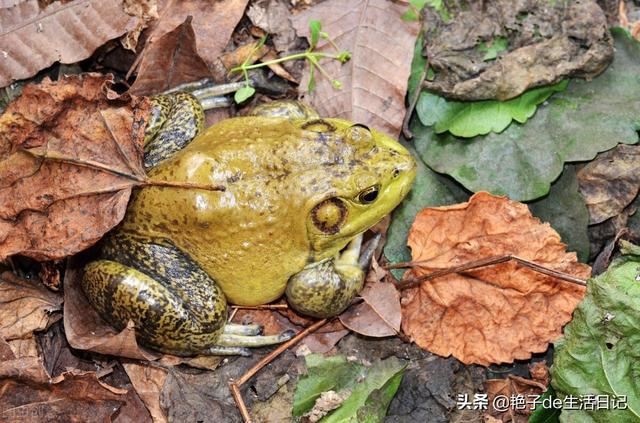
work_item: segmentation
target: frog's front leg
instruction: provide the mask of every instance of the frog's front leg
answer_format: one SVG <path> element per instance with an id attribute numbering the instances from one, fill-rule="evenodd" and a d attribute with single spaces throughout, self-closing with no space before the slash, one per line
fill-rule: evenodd
<path id="1" fill-rule="evenodd" d="M 137 339 L 144 345 L 169 353 L 179 355 L 208 354 L 232 354 L 249 355 L 248 347 L 275 344 L 291 338 L 292 333 L 288 332 L 274 336 L 258 336 L 260 329 L 256 324 L 246 326 L 226 323 L 226 298 L 216 283 L 189 257 L 171 245 L 145 240 L 123 233 L 114 233 L 106 239 L 102 247 L 102 259 L 89 263 L 85 268 L 82 287 L 90 302 L 109 323 L 120 330 L 131 320 L 135 324 Z"/>
<path id="2" fill-rule="evenodd" d="M 323 318 L 337 315 L 347 308 L 363 286 L 365 277 L 365 270 L 368 266 L 376 246 L 377 242 L 370 243 L 361 255 L 362 234 L 354 238 L 339 257 L 326 260 L 307 267 L 289 279 L 286 289 L 286 296 L 289 303 L 296 310 L 307 315 Z"/>

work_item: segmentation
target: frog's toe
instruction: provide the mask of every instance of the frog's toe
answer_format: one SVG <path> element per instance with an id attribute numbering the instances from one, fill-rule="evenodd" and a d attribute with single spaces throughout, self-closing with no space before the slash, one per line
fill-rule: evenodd
<path id="1" fill-rule="evenodd" d="M 209 348 L 208 354 L 213 355 L 231 355 L 250 356 L 252 355 L 251 351 L 247 348 L 243 347 L 223 346 L 216 345 Z"/>
<path id="2" fill-rule="evenodd" d="M 262 336 L 264 335 L 243 335 L 224 333 L 216 340 L 216 344 L 221 346 L 236 347 L 258 347 L 277 344 L 284 342 L 292 338 L 296 333 L 292 330 L 288 330 L 276 335 Z"/>
<path id="3" fill-rule="evenodd" d="M 261 335 L 263 330 L 263 326 L 256 324 L 241 324 L 227 323 L 224 327 L 223 333 L 229 334 L 240 335 Z"/>

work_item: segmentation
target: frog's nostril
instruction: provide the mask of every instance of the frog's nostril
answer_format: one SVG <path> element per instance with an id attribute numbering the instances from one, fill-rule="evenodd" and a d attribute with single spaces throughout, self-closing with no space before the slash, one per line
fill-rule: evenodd
<path id="1" fill-rule="evenodd" d="M 393 171 L 393 178 L 397 178 L 400 175 L 401 171 L 399 168 L 395 168 Z"/>

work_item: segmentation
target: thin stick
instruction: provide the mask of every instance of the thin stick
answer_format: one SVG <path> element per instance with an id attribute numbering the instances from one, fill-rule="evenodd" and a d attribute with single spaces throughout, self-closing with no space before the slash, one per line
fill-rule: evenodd
<path id="1" fill-rule="evenodd" d="M 514 255 L 507 255 L 503 256 L 493 257 L 470 262 L 457 266 L 446 269 L 440 270 L 415 278 L 409 278 L 398 283 L 397 288 L 401 290 L 413 287 L 425 281 L 433 279 L 451 274 L 511 261 L 515 261 L 523 266 L 531 269 L 537 272 L 568 282 L 583 286 L 586 286 L 586 281 L 568 274 L 550 269 L 538 264 Z M 387 269 L 406 267 L 419 267 L 424 261 L 420 262 L 409 262 L 388 266 Z"/>
<path id="2" fill-rule="evenodd" d="M 237 380 L 229 383 L 230 390 L 242 417 L 245 423 L 252 423 L 251 419 L 241 395 L 239 388 L 258 372 L 262 368 L 268 364 L 284 351 L 297 343 L 309 334 L 317 330 L 327 322 L 327 319 L 322 319 L 298 333 L 295 337 L 284 343 L 263 358 Z"/>
<path id="3" fill-rule="evenodd" d="M 225 191 L 227 187 L 220 185 L 202 184 L 198 183 L 175 181 L 167 181 L 147 179 L 135 185 L 140 186 L 150 186 L 171 187 L 176 188 L 195 189 L 199 189 L 211 191 Z"/>
<path id="4" fill-rule="evenodd" d="M 405 138 L 409 140 L 413 138 L 413 134 L 409 128 L 409 122 L 415 108 L 421 92 L 424 81 L 428 72 L 429 67 L 429 63 L 427 59 L 423 71 L 421 72 L 419 81 L 413 93 L 411 93 L 410 103 L 403 120 L 402 128 L 402 132 Z"/>

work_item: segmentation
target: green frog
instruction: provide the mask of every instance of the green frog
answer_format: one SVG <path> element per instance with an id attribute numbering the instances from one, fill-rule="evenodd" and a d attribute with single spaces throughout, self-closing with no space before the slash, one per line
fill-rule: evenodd
<path id="1" fill-rule="evenodd" d="M 137 191 L 130 202 L 124 221 L 100 243 L 98 259 L 86 265 L 82 285 L 88 300 L 109 323 L 120 329 L 133 320 L 140 344 L 176 355 L 213 354 L 248 354 L 248 347 L 280 342 L 293 336 L 289 333 L 262 337 L 258 326 L 227 323 L 227 303 L 250 306 L 269 303 L 285 295 L 291 308 L 314 317 L 331 317 L 343 311 L 362 288 L 365 275 L 360 254 L 363 233 L 394 209 L 408 192 L 415 176 L 415 163 L 409 152 L 393 139 L 373 129 L 341 119 L 324 119 L 303 103 L 288 101 L 272 102 L 255 108 L 249 116 L 226 119 L 204 130 L 204 113 L 198 101 L 188 93 L 152 97 L 153 111 L 146 130 L 144 163 L 151 179 L 225 186 L 225 191 L 159 186 L 148 186 Z"/>

